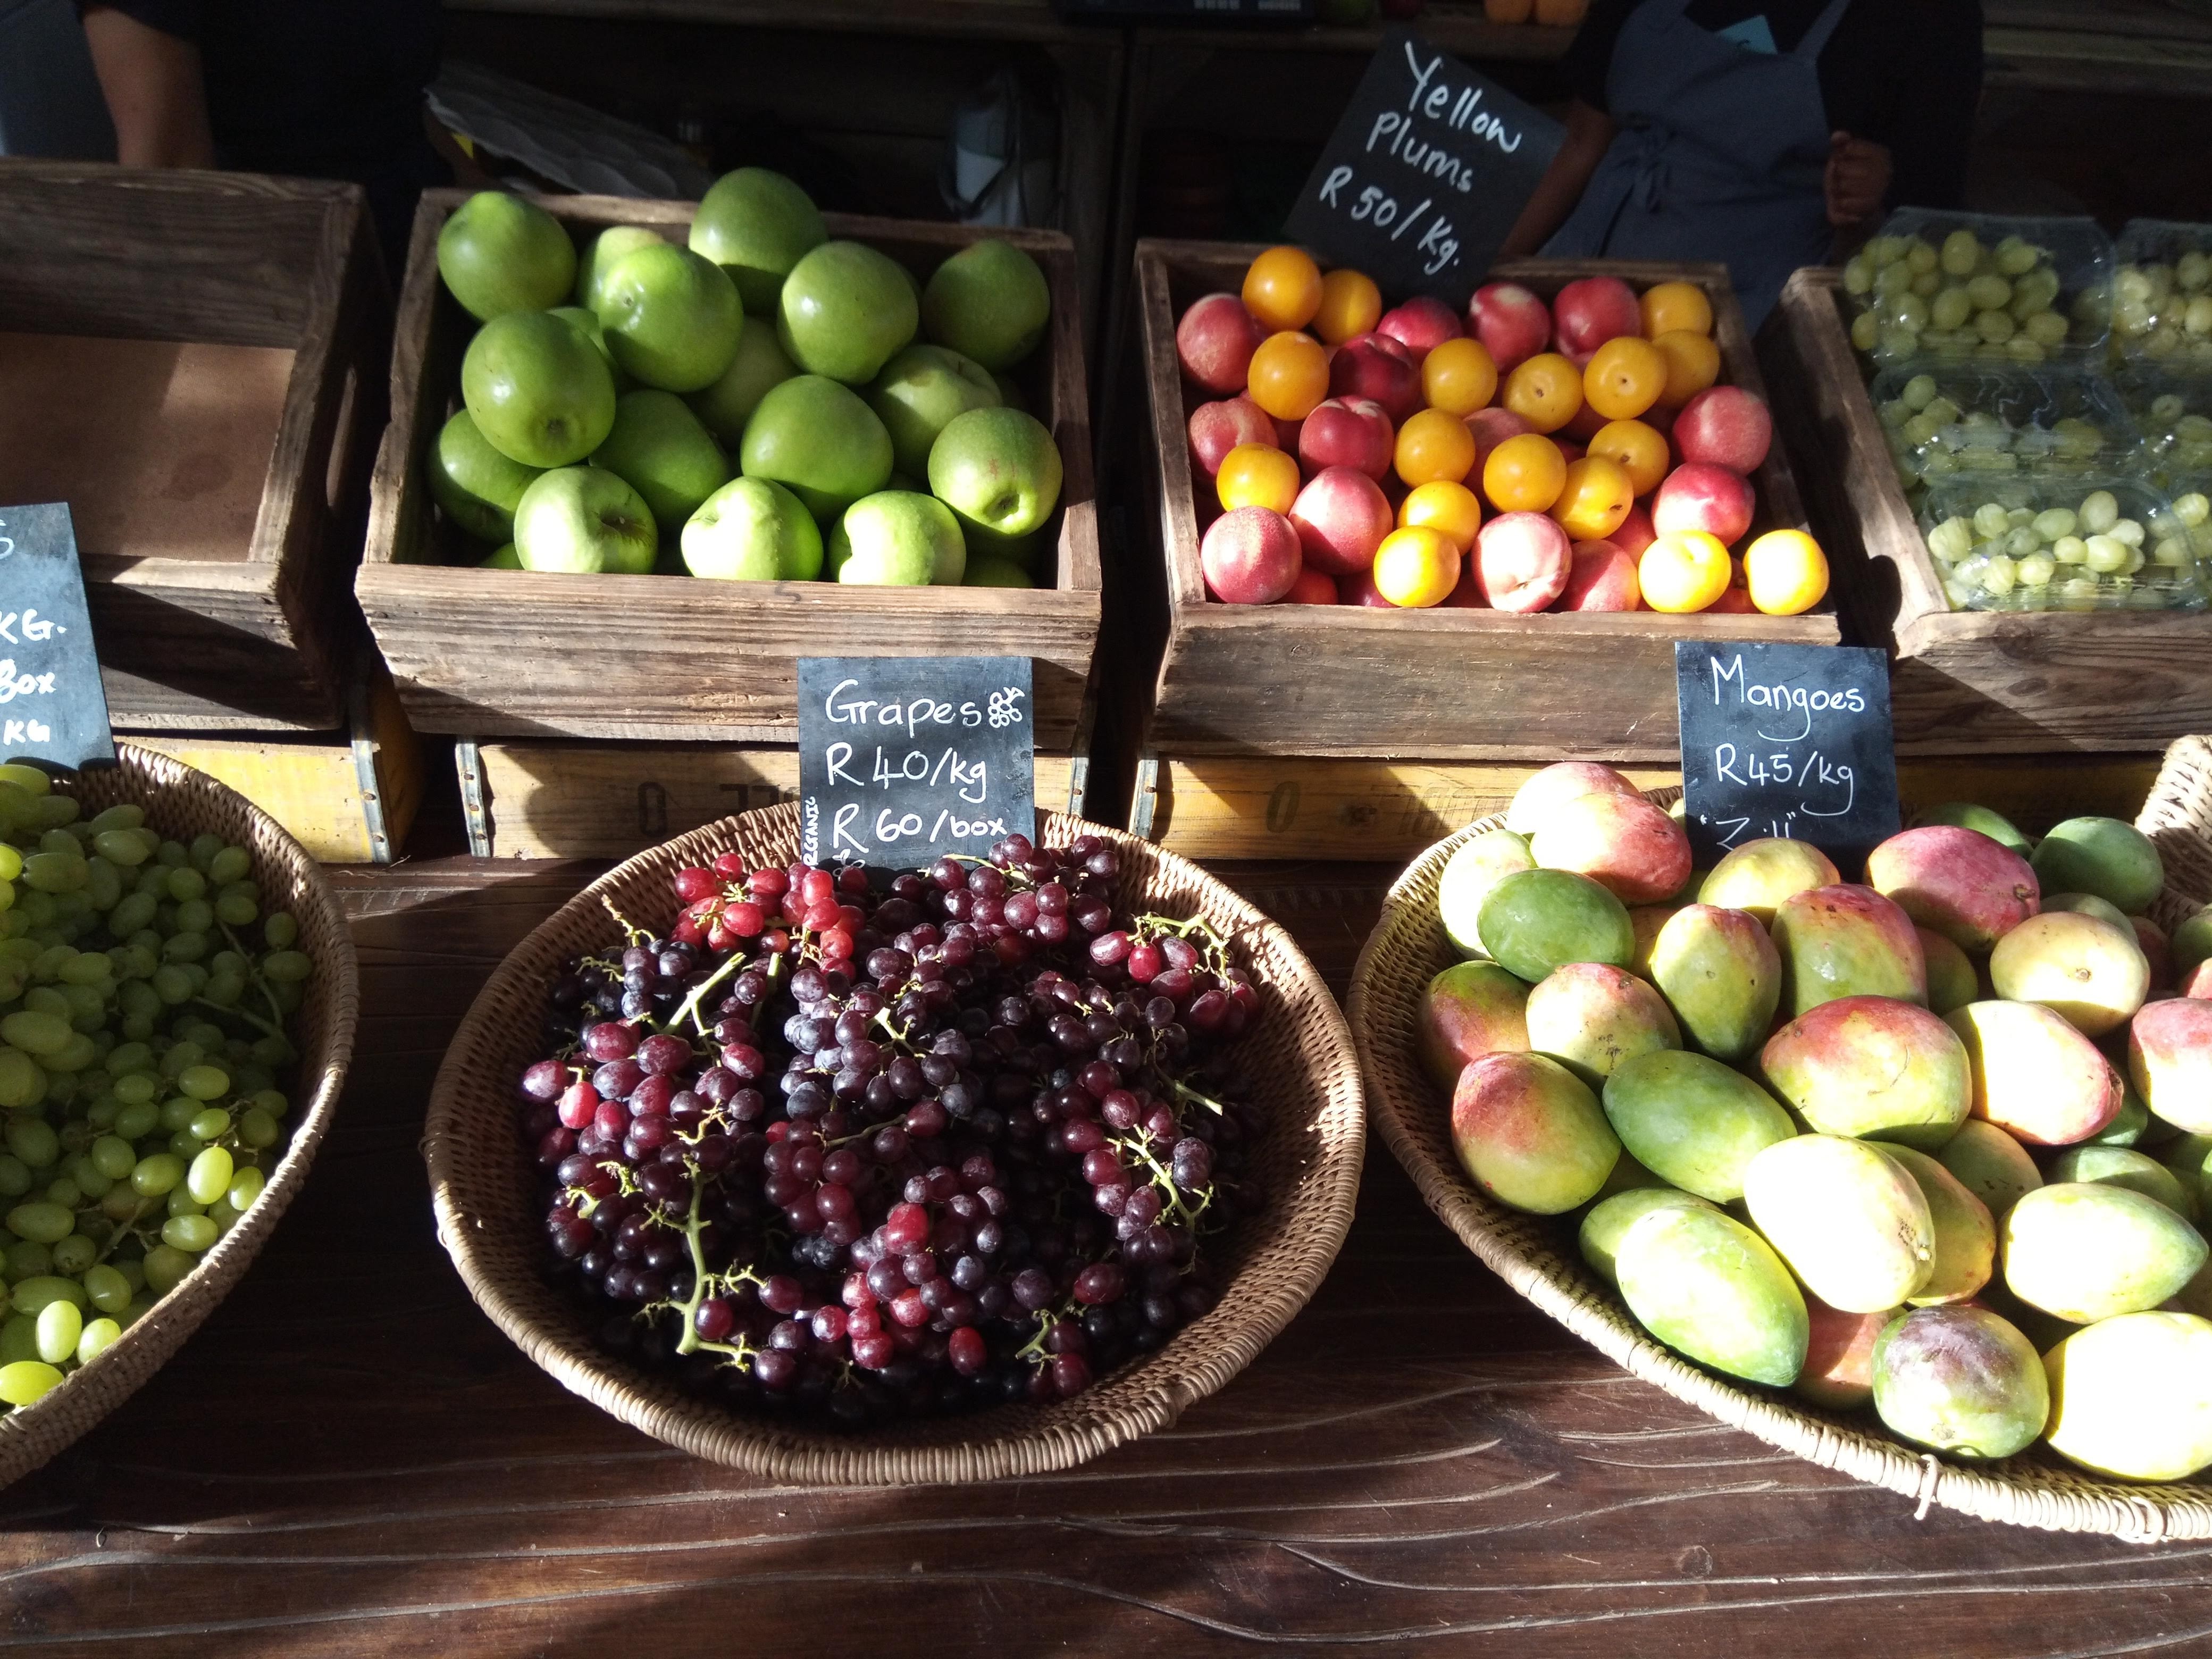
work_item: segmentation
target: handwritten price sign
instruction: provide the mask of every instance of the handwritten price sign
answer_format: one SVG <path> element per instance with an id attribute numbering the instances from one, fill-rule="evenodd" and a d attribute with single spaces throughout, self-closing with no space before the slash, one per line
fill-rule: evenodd
<path id="1" fill-rule="evenodd" d="M 66 503 L 0 507 L 0 759 L 42 761 L 70 770 L 88 762 L 113 762 L 115 751 L 70 514 Z"/>

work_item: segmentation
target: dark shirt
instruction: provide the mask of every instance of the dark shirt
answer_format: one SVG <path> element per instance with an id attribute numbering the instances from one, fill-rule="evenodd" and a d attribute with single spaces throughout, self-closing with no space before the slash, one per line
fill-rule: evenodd
<path id="1" fill-rule="evenodd" d="M 1888 204 L 1949 208 L 1963 205 L 1968 153 L 1982 81 L 1982 17 L 1979 0 L 1851 0 L 1816 61 L 1828 128 L 1885 145 L 1893 156 Z M 1620 28 L 1640 0 L 1594 0 L 1563 62 L 1573 95 L 1602 112 L 1607 109 L 1607 83 Z M 1688 21 L 1717 33 L 1763 15 L 1778 52 L 1793 51 L 1823 9 L 1824 0 L 1692 0 L 1684 14 Z"/>

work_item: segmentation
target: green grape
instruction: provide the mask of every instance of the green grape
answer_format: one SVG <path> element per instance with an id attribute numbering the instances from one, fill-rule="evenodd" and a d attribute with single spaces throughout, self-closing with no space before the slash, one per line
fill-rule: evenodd
<path id="1" fill-rule="evenodd" d="M 228 1203 L 241 1214 L 249 1208 L 266 1186 L 266 1176 L 259 1168 L 249 1165 L 235 1171 L 226 1196 Z"/>
<path id="2" fill-rule="evenodd" d="M 239 1138 L 245 1146 L 256 1150 L 263 1149 L 275 1145 L 281 1133 L 276 1120 L 265 1110 L 257 1106 L 249 1109 L 240 1116 L 238 1125 Z"/>
<path id="3" fill-rule="evenodd" d="M 195 871 L 200 872 L 206 872 L 215 857 L 225 848 L 227 843 L 223 838 L 211 833 L 204 832 L 193 839 L 189 848 L 189 860 Z"/>
<path id="4" fill-rule="evenodd" d="M 296 942 L 298 933 L 296 920 L 288 912 L 278 911 L 271 914 L 264 923 L 264 940 L 272 951 L 287 951 Z"/>
<path id="5" fill-rule="evenodd" d="M 188 1164 L 198 1154 L 205 1144 L 186 1128 L 173 1132 L 167 1140 L 167 1148 L 169 1152 Z"/>
<path id="6" fill-rule="evenodd" d="M 207 985 L 201 994 L 206 1000 L 220 1007 L 228 1008 L 236 1006 L 243 998 L 246 987 L 245 979 L 237 973 L 217 970 L 211 973 Z"/>
<path id="7" fill-rule="evenodd" d="M 188 1012 L 178 1021 L 178 1029 L 184 1039 L 198 1044 L 206 1054 L 212 1056 L 226 1054 L 232 1040 L 218 1027 L 200 1018 L 197 1013 Z"/>
<path id="8" fill-rule="evenodd" d="M 179 1039 L 170 1045 L 162 1054 L 160 1070 L 164 1077 L 172 1079 L 178 1078 L 187 1069 L 203 1062 L 206 1057 L 206 1051 L 201 1045 L 189 1039 Z"/>
<path id="9" fill-rule="evenodd" d="M 291 950 L 272 951 L 262 963 L 262 975 L 274 984 L 296 984 L 305 980 L 312 971 L 312 962 L 304 953 Z"/>
<path id="10" fill-rule="evenodd" d="M 103 1133 L 112 1131 L 115 1117 L 122 1104 L 108 1091 L 98 1094 L 86 1110 L 86 1122 L 92 1130 Z"/>
<path id="11" fill-rule="evenodd" d="M 88 1155 L 88 1160 L 99 1173 L 111 1181 L 121 1181 L 127 1178 L 137 1161 L 128 1139 L 109 1133 L 94 1141 Z"/>
<path id="12" fill-rule="evenodd" d="M 289 1097 L 281 1091 L 272 1087 L 256 1091 L 251 1099 L 254 1106 L 265 1112 L 273 1119 L 281 1120 L 289 1109 Z"/>
<path id="13" fill-rule="evenodd" d="M 204 1142 L 211 1143 L 218 1139 L 231 1128 L 233 1115 L 221 1108 L 210 1108 L 196 1115 L 187 1127 L 193 1134 Z"/>
<path id="14" fill-rule="evenodd" d="M 128 1143 L 141 1139 L 154 1131 L 159 1121 L 159 1107 L 149 1099 L 127 1102 L 118 1114 L 115 1127 L 118 1137 Z"/>
<path id="15" fill-rule="evenodd" d="M 37 1316 L 36 1338 L 40 1358 L 52 1364 L 59 1364 L 73 1357 L 82 1327 L 82 1316 L 76 1305 L 64 1299 L 50 1303 Z"/>
<path id="16" fill-rule="evenodd" d="M 126 1109 L 153 1102 L 160 1086 L 157 1079 L 146 1072 L 134 1071 L 128 1074 L 117 1078 L 113 1085 L 114 1094 Z M 128 1047 L 143 1048 L 143 1044 L 128 1045 Z"/>
<path id="17" fill-rule="evenodd" d="M 225 927 L 235 929 L 251 925 L 258 914 L 258 902 L 252 897 L 236 894 L 225 894 L 217 900 L 215 908 L 216 918 Z"/>
<path id="18" fill-rule="evenodd" d="M 17 1312 L 35 1317 L 48 1305 L 56 1300 L 68 1300 L 82 1310 L 88 1302 L 82 1286 L 74 1280 L 52 1275 L 43 1271 L 18 1277 L 11 1272 L 11 1299 Z"/>
<path id="19" fill-rule="evenodd" d="M 208 1217 L 217 1227 L 220 1231 L 227 1233 L 240 1218 L 240 1212 L 229 1200 L 227 1195 L 210 1206 L 207 1211 Z"/>
<path id="20" fill-rule="evenodd" d="M 18 1313 L 11 1316 L 0 1327 L 0 1373 L 18 1364 L 35 1361 L 37 1348 L 35 1316 Z"/>
<path id="21" fill-rule="evenodd" d="M 110 830 L 95 834 L 93 845 L 96 853 L 112 866 L 123 869 L 135 868 L 143 864 L 149 855 L 142 839 L 135 834 L 126 831 Z"/>
<path id="22" fill-rule="evenodd" d="M 24 1008 L 33 1012 L 52 1016 L 65 1025 L 73 1016 L 73 1006 L 64 993 L 53 986 L 34 986 L 27 991 L 22 1000 Z"/>
<path id="23" fill-rule="evenodd" d="M 176 1188 L 185 1174 L 185 1162 L 172 1153 L 159 1152 L 140 1159 L 129 1178 L 133 1189 L 142 1196 L 151 1198 L 162 1197 Z"/>
<path id="24" fill-rule="evenodd" d="M 115 1319 L 103 1317 L 87 1322 L 83 1327 L 75 1355 L 80 1365 L 90 1363 L 121 1338 L 122 1329 Z"/>
<path id="25" fill-rule="evenodd" d="M 149 981 L 162 1004 L 172 1006 L 181 1005 L 191 998 L 194 991 L 191 979 L 180 965 L 171 962 L 158 969 Z"/>
<path id="26" fill-rule="evenodd" d="M 194 1257 L 165 1242 L 147 1251 L 144 1260 L 146 1288 L 158 1296 L 164 1294 L 187 1274 L 197 1263 Z"/>
<path id="27" fill-rule="evenodd" d="M 189 853 L 184 844 L 172 840 L 164 840 L 159 845 L 155 855 L 161 865 L 170 869 L 183 867 L 189 864 Z"/>
<path id="28" fill-rule="evenodd" d="M 128 1306 L 133 1289 L 120 1270 L 114 1267 L 103 1263 L 88 1267 L 82 1275 L 82 1283 L 92 1306 L 100 1312 L 109 1314 L 119 1313 Z"/>
<path id="29" fill-rule="evenodd" d="M 178 903 L 202 898 L 207 890 L 206 878 L 198 868 L 182 867 L 169 871 L 167 886 L 168 896 Z"/>
<path id="30" fill-rule="evenodd" d="M 33 803 L 31 823 L 40 830 L 61 827 L 76 821 L 81 811 L 81 805 L 74 798 L 64 795 L 48 795 Z"/>
<path id="31" fill-rule="evenodd" d="M 142 1255 L 118 1255 L 112 1263 L 124 1277 L 129 1285 L 134 1297 L 145 1290 L 147 1283 Z"/>
<path id="32" fill-rule="evenodd" d="M 53 1073 L 50 1097 L 64 1103 L 77 1093 L 73 1074 L 81 1073 L 98 1059 L 98 1051 L 91 1038 L 81 1032 L 73 1032 L 70 1041 L 58 1054 L 44 1057 L 43 1064 Z M 64 1089 L 64 1076 L 70 1079 Z"/>
<path id="33" fill-rule="evenodd" d="M 121 897 L 122 887 L 120 874 L 116 866 L 103 858 L 95 857 L 88 862 L 88 879 L 83 896 L 94 911 L 104 914 L 111 911 Z"/>
<path id="34" fill-rule="evenodd" d="M 42 893 L 52 895 L 72 891 L 83 887 L 89 880 L 89 863 L 78 854 L 42 852 L 32 854 L 26 860 L 22 880 L 32 888 Z"/>
<path id="35" fill-rule="evenodd" d="M 108 986 L 114 977 L 114 965 L 112 958 L 104 951 L 73 952 L 71 958 L 59 966 L 58 975 L 64 983 L 100 990 Z"/>
<path id="36" fill-rule="evenodd" d="M 64 1175 L 51 1182 L 45 1190 L 44 1201 L 70 1214 L 73 1222 L 74 1210 L 84 1201 L 84 1193 L 72 1179 Z"/>
<path id="37" fill-rule="evenodd" d="M 142 1014 L 127 1014 L 118 1023 L 118 1030 L 128 1040 L 143 1040 L 153 1035 L 155 1024 L 151 1018 Z"/>
<path id="38" fill-rule="evenodd" d="M 166 1212 L 171 1218 L 181 1216 L 204 1214 L 206 1205 L 193 1196 L 187 1187 L 180 1185 L 167 1194 L 165 1202 Z M 185 1160 L 188 1164 L 199 1155 L 196 1150 L 191 1158 Z"/>
<path id="39" fill-rule="evenodd" d="M 185 1068 L 178 1075 L 177 1083 L 182 1094 L 200 1102 L 219 1099 L 230 1091 L 231 1079 L 217 1066 L 199 1063 Z M 221 1133 L 219 1129 L 202 1137 L 207 1139 Z"/>
<path id="40" fill-rule="evenodd" d="M 118 1046 L 109 1055 L 108 1068 L 119 1079 L 128 1074 L 153 1072 L 155 1063 L 151 1050 L 142 1043 L 130 1043 Z"/>
<path id="41" fill-rule="evenodd" d="M 305 987 L 295 981 L 272 982 L 269 986 L 270 998 L 282 1012 L 289 1014 L 296 1011 L 304 1000 Z"/>
<path id="42" fill-rule="evenodd" d="M 100 1214 L 108 1220 L 119 1224 L 128 1224 L 136 1218 L 145 1201 L 128 1183 L 117 1184 L 100 1202 Z"/>
<path id="43" fill-rule="evenodd" d="M 220 887 L 245 879 L 252 872 L 251 856 L 244 848 L 232 845 L 224 847 L 210 862 L 207 872 L 210 880 Z"/>
<path id="44" fill-rule="evenodd" d="M 114 1186 L 116 1177 L 110 1177 L 101 1172 L 88 1152 L 76 1155 L 68 1164 L 68 1177 L 87 1200 L 98 1201 Z"/>
<path id="45" fill-rule="evenodd" d="M 40 1119 L 19 1115 L 9 1119 L 3 1135 L 8 1151 L 34 1171 L 50 1168 L 58 1161 L 60 1152 L 59 1139 L 53 1129 Z"/>
<path id="46" fill-rule="evenodd" d="M 66 829 L 56 828 L 45 832 L 39 836 L 37 845 L 39 852 L 55 854 L 77 858 L 83 857 L 81 843 Z"/>
<path id="47" fill-rule="evenodd" d="M 227 1195 L 234 1176 L 234 1164 L 230 1152 L 220 1146 L 210 1146 L 194 1158 L 186 1177 L 186 1189 L 196 1200 L 204 1205 L 212 1205 Z"/>
<path id="48" fill-rule="evenodd" d="M 21 1159 L 10 1154 L 0 1154 L 0 1197 L 18 1197 L 30 1190 L 33 1182 L 32 1173 Z"/>
<path id="49" fill-rule="evenodd" d="M 112 830 L 135 831 L 145 823 L 145 815 L 143 808 L 135 804 L 125 803 L 106 808 L 92 819 L 88 827 L 95 834 Z"/>
<path id="50" fill-rule="evenodd" d="M 163 944 L 162 955 L 165 961 L 177 963 L 195 963 L 206 953 L 208 944 L 205 933 L 195 931 L 181 931 L 173 934 Z"/>
<path id="51" fill-rule="evenodd" d="M 220 1236 L 216 1224 L 203 1214 L 173 1216 L 163 1224 L 161 1234 L 163 1243 L 173 1249 L 197 1255 L 211 1247 Z"/>
<path id="52" fill-rule="evenodd" d="M 40 1011 L 31 1006 L 0 1018 L 0 1039 L 30 1055 L 43 1057 L 60 1050 L 73 1035 L 67 1018 L 51 1011 Z"/>
<path id="53" fill-rule="evenodd" d="M 158 908 L 155 899 L 141 890 L 127 895 L 119 900 L 108 915 L 110 929 L 119 937 L 127 939 L 146 927 L 155 920 Z"/>
<path id="54" fill-rule="evenodd" d="M 205 933 L 212 930 L 215 920 L 214 908 L 206 899 L 194 899 L 180 904 L 177 907 L 176 924 L 179 932 Z"/>
<path id="55" fill-rule="evenodd" d="M 22 854 L 12 845 L 0 841 L 0 882 L 12 883 L 20 876 L 22 867 Z"/>
<path id="56" fill-rule="evenodd" d="M 18 1205 L 9 1212 L 6 1219 L 8 1228 L 21 1239 L 50 1245 L 58 1243 L 74 1231 L 75 1222 L 71 1209 L 61 1203 L 51 1201 L 34 1201 Z"/>
<path id="57" fill-rule="evenodd" d="M 234 1090 L 241 1097 L 256 1096 L 264 1091 L 274 1092 L 274 1078 L 268 1069 L 252 1058 L 252 1044 L 241 1042 L 238 1057 L 240 1063 L 233 1067 Z"/>
<path id="58" fill-rule="evenodd" d="M 100 1245 L 92 1238 L 80 1231 L 53 1246 L 53 1266 L 58 1273 L 78 1279 L 97 1261 Z"/>
<path id="59" fill-rule="evenodd" d="M 0 1365 L 0 1403 L 17 1407 L 33 1405 L 62 1382 L 62 1373 L 52 1365 L 37 1359 L 27 1358 Z"/>

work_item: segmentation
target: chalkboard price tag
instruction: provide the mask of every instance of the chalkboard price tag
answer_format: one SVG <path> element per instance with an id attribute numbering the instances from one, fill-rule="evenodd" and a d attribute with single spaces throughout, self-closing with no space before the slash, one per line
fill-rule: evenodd
<path id="1" fill-rule="evenodd" d="M 0 507 L 0 759 L 40 761 L 71 771 L 87 763 L 113 763 L 114 744 L 70 509 L 64 502 Z"/>
<path id="2" fill-rule="evenodd" d="M 1677 641 L 1675 647 L 1686 826 L 1700 866 L 1741 842 L 1775 836 L 1805 841 L 1827 853 L 1848 877 L 1854 874 L 1869 849 L 1900 829 L 1887 661 L 1880 650 L 1861 647 Z"/>
<path id="3" fill-rule="evenodd" d="M 1402 27 L 1388 31 L 1285 223 L 1285 234 L 1335 264 L 1361 270 L 1394 299 L 1430 294 L 1462 308 L 1484 276 L 1564 138 L 1560 125 Z"/>
<path id="4" fill-rule="evenodd" d="M 1036 834 L 1031 664 L 1027 657 L 800 658 L 798 668 L 802 858 L 810 862 L 905 870 L 950 853 L 985 857 L 993 843 L 1011 834 Z"/>

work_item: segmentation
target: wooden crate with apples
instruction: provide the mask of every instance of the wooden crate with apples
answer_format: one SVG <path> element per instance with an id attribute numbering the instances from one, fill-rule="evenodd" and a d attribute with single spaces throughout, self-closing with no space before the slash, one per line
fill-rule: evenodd
<path id="1" fill-rule="evenodd" d="M 1900 480 L 1850 337 L 1838 270 L 1810 267 L 1794 275 L 1758 342 L 1775 388 L 1775 421 L 1802 464 L 1805 489 L 1837 568 L 1837 582 L 1861 638 L 1893 653 L 1893 716 L 1901 755 L 2146 750 L 2212 726 L 2212 613 L 2178 611 L 2001 612 L 1952 610 Z"/>
<path id="2" fill-rule="evenodd" d="M 128 732 L 318 732 L 346 724 L 347 675 L 362 629 L 349 592 L 374 444 L 381 427 L 390 300 L 361 190 L 351 185 L 211 172 L 154 172 L 15 159 L 0 171 L 0 505 L 63 501 L 70 505 L 113 726 Z"/>
<path id="3" fill-rule="evenodd" d="M 1146 240 L 1136 250 L 1138 298 L 1155 447 L 1159 542 L 1152 617 L 1160 653 L 1139 762 L 1135 821 L 1150 823 L 1176 763 L 1230 757 L 1340 757 L 1466 763 L 1584 758 L 1672 764 L 1677 753 L 1674 640 L 1690 638 L 1833 644 L 1839 637 L 1832 600 L 1802 615 L 1572 611 L 1525 614 L 1470 608 L 1386 609 L 1350 605 L 1226 605 L 1210 597 L 1199 555 L 1212 489 L 1194 461 L 1186 428 L 1194 409 L 1225 393 L 1202 389 L 1182 373 L 1176 338 L 1178 319 L 1205 295 L 1237 292 L 1258 248 L 1238 245 Z M 1723 382 L 1764 394 L 1763 380 L 1723 267 L 1538 259 L 1502 266 L 1493 274 L 1549 298 L 1577 276 L 1613 273 L 1638 290 L 1666 279 L 1695 283 L 1710 298 Z M 1806 527 L 1789 459 L 1778 441 L 1756 471 L 1754 530 Z M 1212 850 L 1267 855 L 1268 836 L 1257 830 L 1244 839 L 1209 839 Z"/>
<path id="4" fill-rule="evenodd" d="M 417 728 L 474 738 L 580 738 L 759 744 L 790 744 L 796 737 L 795 660 L 805 655 L 1028 655 L 1032 660 L 1039 750 L 1068 753 L 1074 744 L 1100 623 L 1101 580 L 1080 310 L 1072 244 L 1060 234 L 827 216 L 831 238 L 867 242 L 924 279 L 939 261 L 971 242 L 995 236 L 1024 247 L 1045 271 L 1054 310 L 1046 341 L 1012 377 L 1056 442 L 1065 471 L 1060 506 L 1044 531 L 1037 588 L 844 586 L 835 583 L 710 580 L 684 575 L 564 574 L 477 568 L 482 556 L 434 507 L 424 467 L 424 449 L 459 401 L 459 363 L 474 325 L 441 283 L 435 255 L 439 231 L 466 193 L 434 190 L 419 207 L 396 326 L 390 425 L 377 459 L 369 538 L 356 592 Z M 590 197 L 547 197 L 540 203 L 581 242 L 608 225 L 641 225 L 684 240 L 696 204 Z"/>

